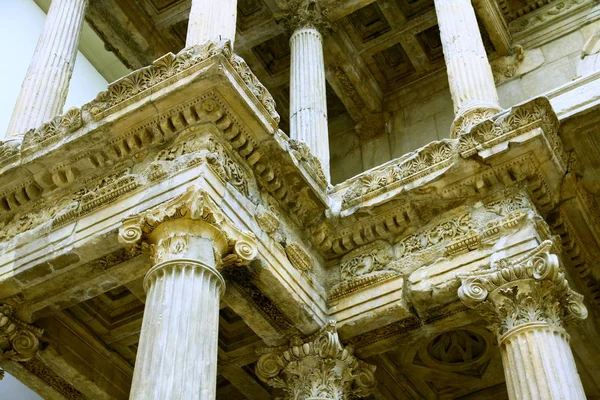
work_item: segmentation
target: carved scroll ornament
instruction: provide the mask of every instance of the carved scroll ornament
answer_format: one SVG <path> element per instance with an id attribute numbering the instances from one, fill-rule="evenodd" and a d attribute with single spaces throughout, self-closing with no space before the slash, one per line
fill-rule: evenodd
<path id="1" fill-rule="evenodd" d="M 320 332 L 304 341 L 299 338 L 293 339 L 289 346 L 268 349 L 259 359 L 256 366 L 256 373 L 259 378 L 271 386 L 281 389 L 286 394 L 285 399 L 327 399 L 344 400 L 350 398 L 359 398 L 367 396 L 375 389 L 376 383 L 374 374 L 375 366 L 365 363 L 354 356 L 352 347 L 345 347 L 341 345 L 335 326 L 335 321 L 330 321 Z"/>
<path id="2" fill-rule="evenodd" d="M 194 186 L 190 186 L 184 193 L 160 205 L 134 216 L 125 219 L 119 231 L 119 240 L 125 247 L 134 248 L 143 243 L 149 244 L 150 249 L 157 261 L 163 261 L 180 253 L 185 249 L 188 234 L 210 238 L 218 255 L 222 257 L 223 265 L 239 265 L 246 264 L 255 258 L 258 252 L 254 235 L 249 232 L 244 232 L 231 223 L 218 209 L 205 191 Z M 153 235 L 160 225 L 175 220 L 189 220 L 193 221 L 192 227 L 186 225 L 185 232 L 167 234 Z"/>

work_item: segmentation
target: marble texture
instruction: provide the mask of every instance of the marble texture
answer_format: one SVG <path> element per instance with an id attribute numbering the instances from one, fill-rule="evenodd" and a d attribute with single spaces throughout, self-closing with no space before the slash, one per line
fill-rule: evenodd
<path id="1" fill-rule="evenodd" d="M 7 139 L 22 137 L 29 130 L 40 126 L 62 112 L 66 99 L 70 81 L 73 70 L 86 9 L 88 5 L 88 0 L 54 0 L 48 12 L 45 23 L 16 103 L 6 136 Z"/>

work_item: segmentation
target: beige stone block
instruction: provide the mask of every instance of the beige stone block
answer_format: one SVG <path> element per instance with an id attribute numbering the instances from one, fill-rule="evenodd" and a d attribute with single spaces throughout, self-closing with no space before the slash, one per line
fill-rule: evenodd
<path id="1" fill-rule="evenodd" d="M 390 142 L 392 153 L 392 157 L 396 158 L 415 150 L 423 146 L 432 141 L 437 140 L 437 127 L 435 118 L 430 118 L 395 131 L 390 136 Z"/>
<path id="2" fill-rule="evenodd" d="M 405 120 L 407 124 L 414 124 L 418 122 L 431 117 L 438 113 L 448 112 L 453 113 L 453 104 L 448 89 L 437 93 L 421 102 L 412 105 L 405 108 Z"/>
<path id="3" fill-rule="evenodd" d="M 527 95 L 525 93 L 523 89 L 523 85 L 521 79 L 516 79 L 514 80 L 508 81 L 499 86 L 498 87 L 498 92 L 500 103 L 503 108 L 508 108 L 523 101 L 527 99 Z"/>
<path id="4" fill-rule="evenodd" d="M 576 52 L 580 52 L 584 44 L 584 37 L 580 31 L 575 31 L 549 43 L 541 47 L 546 62 L 550 63 Z"/>
<path id="5" fill-rule="evenodd" d="M 367 170 L 382 164 L 390 160 L 391 158 L 389 136 L 384 134 L 375 139 L 365 143 L 362 146 L 362 153 L 363 169 Z"/>
<path id="6" fill-rule="evenodd" d="M 528 98 L 538 96 L 544 93 L 568 82 L 572 80 L 576 75 L 575 69 L 571 61 L 567 56 L 551 63 L 547 64 L 532 72 L 523 76 L 521 80 L 525 94 Z"/>
<path id="7" fill-rule="evenodd" d="M 330 162 L 333 164 L 335 160 L 340 160 L 344 158 L 353 150 L 360 147 L 360 142 L 358 137 L 353 130 L 352 131 L 348 131 L 340 135 L 330 136 L 330 152 L 332 161 Z"/>
<path id="8" fill-rule="evenodd" d="M 346 154 L 343 158 L 333 159 L 330 165 L 331 177 L 333 184 L 339 183 L 356 175 L 360 174 L 363 170 L 361 148 L 357 147 Z"/>
<path id="9" fill-rule="evenodd" d="M 451 137 L 450 136 L 450 132 L 452 123 L 454 119 L 454 114 L 451 109 L 447 111 L 438 113 L 434 116 L 436 124 L 438 138 L 439 140 Z"/>
<path id="10" fill-rule="evenodd" d="M 546 60 L 543 51 L 538 48 L 537 49 L 529 50 L 525 51 L 523 60 L 519 64 L 516 73 L 517 76 L 523 75 L 536 69 L 543 65 Z"/>

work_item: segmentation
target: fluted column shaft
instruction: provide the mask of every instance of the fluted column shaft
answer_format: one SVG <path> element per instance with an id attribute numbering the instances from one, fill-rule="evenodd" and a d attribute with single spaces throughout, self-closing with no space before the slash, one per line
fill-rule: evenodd
<path id="1" fill-rule="evenodd" d="M 493 261 L 489 269 L 458 276 L 462 282 L 457 295 L 469 307 L 481 310 L 489 324 L 489 328 L 497 334 L 502 356 L 509 397 L 512 400 L 581 400 L 586 399 L 564 328 L 566 322 L 585 319 L 588 312 L 583 302 L 583 296 L 571 289 L 560 264 L 559 256 L 549 253 L 555 244 L 550 240 L 546 240 L 537 247 L 518 259 L 503 259 Z"/>
<path id="2" fill-rule="evenodd" d="M 26 75 L 10 121 L 6 137 L 7 139 L 22 137 L 28 130 L 39 126 L 61 113 L 66 100 L 70 81 L 76 57 L 83 21 L 89 0 L 53 0 L 48 13 L 31 62 Z"/>
<path id="3" fill-rule="evenodd" d="M 497 92 L 492 72 L 487 57 L 471 0 L 435 0 L 435 4 L 444 56 L 447 68 L 450 90 L 453 100 L 456 117 L 463 117 L 470 113 L 487 111 L 490 115 L 500 110 Z"/>
<path id="4" fill-rule="evenodd" d="M 555 329 L 543 322 L 537 322 L 517 327 L 503 336 L 500 346 L 507 385 L 510 399 L 531 400 L 565 400 L 586 399 L 580 378 L 577 372 L 573 355 L 568 342 L 568 335 L 562 330 Z"/>
<path id="5" fill-rule="evenodd" d="M 207 400 L 215 398 L 217 370 L 219 302 L 225 285 L 223 279 L 217 270 L 212 241 L 203 237 L 169 237 L 163 247 L 172 253 L 174 249 L 190 248 L 194 251 L 181 250 L 176 257 L 167 257 L 152 268 L 145 277 L 144 286 L 148 293 L 146 303 L 130 398 L 139 400 L 158 399 L 196 399 Z"/>
<path id="6" fill-rule="evenodd" d="M 290 138 L 305 142 L 311 151 L 320 161 L 328 182 L 330 177 L 329 166 L 329 148 L 327 116 L 325 69 L 323 51 L 323 38 L 320 32 L 312 27 L 302 27 L 295 30 L 290 38 L 291 56 L 290 103 Z"/>
<path id="7" fill-rule="evenodd" d="M 210 41 L 218 42 L 222 40 L 230 40 L 233 45 L 236 32 L 237 4 L 237 0 L 192 0 L 186 42 L 186 46 L 200 45 Z"/>

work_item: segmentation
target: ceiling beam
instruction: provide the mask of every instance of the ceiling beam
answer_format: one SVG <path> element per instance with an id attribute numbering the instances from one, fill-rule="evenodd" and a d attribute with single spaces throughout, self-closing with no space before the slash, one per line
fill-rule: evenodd
<path id="1" fill-rule="evenodd" d="M 505 56 L 511 54 L 512 38 L 502 11 L 500 9 L 496 0 L 474 0 L 473 2 L 477 15 L 481 20 L 499 56 Z"/>

